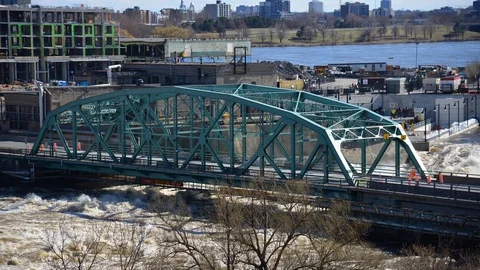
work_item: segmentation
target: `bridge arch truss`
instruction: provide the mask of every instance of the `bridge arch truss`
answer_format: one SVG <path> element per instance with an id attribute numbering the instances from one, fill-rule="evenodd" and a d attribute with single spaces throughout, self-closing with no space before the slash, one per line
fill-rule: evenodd
<path id="1" fill-rule="evenodd" d="M 54 167 L 67 169 L 86 168 L 78 165 L 87 164 L 103 168 L 103 172 L 122 167 L 122 173 L 138 176 L 138 166 L 147 166 L 158 173 L 142 173 L 146 177 L 152 176 L 184 180 L 178 176 L 188 174 L 194 181 L 212 175 L 237 179 L 252 177 L 267 177 L 280 180 L 303 179 L 324 183 L 335 181 L 356 185 L 359 177 L 377 174 L 383 165 L 391 165 L 394 176 L 400 177 L 404 172 L 414 168 L 422 178 L 428 177 L 425 168 L 401 126 L 396 123 L 365 108 L 309 93 L 255 85 L 243 84 L 239 85 L 220 85 L 146 88 L 118 91 L 72 102 L 49 113 L 28 156 L 34 161 L 37 157 L 50 158 Z"/>

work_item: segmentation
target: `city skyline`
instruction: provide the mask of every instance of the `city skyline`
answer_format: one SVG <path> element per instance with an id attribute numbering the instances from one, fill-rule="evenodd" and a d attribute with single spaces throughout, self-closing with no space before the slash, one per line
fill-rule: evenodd
<path id="1" fill-rule="evenodd" d="M 89 6 L 106 7 L 121 11 L 134 6 L 138 6 L 142 9 L 154 11 L 158 11 L 163 8 L 179 8 L 181 0 L 165 1 L 154 1 L 150 0 L 146 1 L 124 0 L 120 1 L 106 0 L 99 0 L 95 1 L 91 0 L 41 0 L 35 1 L 31 3 L 46 6 L 67 6 L 83 4 Z M 455 8 L 465 8 L 473 4 L 473 0 L 460 0 L 453 2 L 449 0 L 425 0 L 421 1 L 415 0 L 392 0 L 392 9 L 397 10 L 427 10 L 438 9 L 445 6 L 449 6 Z M 308 9 L 308 4 L 312 0 L 291 0 L 291 12 L 306 12 Z M 233 10 L 240 5 L 252 6 L 257 5 L 262 1 L 254 0 L 221 0 L 224 3 L 230 4 Z M 214 4 L 217 0 L 184 0 L 185 5 L 189 6 L 192 1 L 197 12 L 201 11 L 207 4 Z M 324 0 L 324 12 L 333 12 L 334 9 L 339 9 L 339 4 L 338 0 Z M 343 0 L 342 3 L 351 2 L 362 2 L 368 4 L 371 10 L 376 7 L 380 7 L 381 0 L 353 0 L 349 1 Z"/>

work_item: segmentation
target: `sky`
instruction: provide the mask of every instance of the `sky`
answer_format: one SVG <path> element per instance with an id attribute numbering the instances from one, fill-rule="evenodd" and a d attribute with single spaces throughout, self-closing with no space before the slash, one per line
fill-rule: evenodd
<path id="1" fill-rule="evenodd" d="M 136 0 L 118 0 L 114 1 L 110 0 L 38 0 L 32 0 L 32 4 L 47 6 L 69 6 L 82 4 L 90 6 L 101 7 L 107 7 L 122 11 L 133 6 L 138 6 L 142 9 L 157 11 L 163 8 L 179 8 L 181 0 L 146 0 L 140 1 Z M 472 5 L 474 0 L 392 0 L 392 8 L 395 10 L 407 9 L 416 10 L 431 10 L 446 6 L 450 6 L 456 8 L 464 8 Z M 304 12 L 308 10 L 308 3 L 312 0 L 291 0 L 291 12 Z M 223 3 L 230 4 L 233 10 L 240 5 L 254 6 L 262 1 L 256 0 L 222 0 Z M 216 2 L 216 0 L 183 0 L 188 7 L 192 1 L 197 12 L 201 10 L 207 4 L 211 4 Z M 331 12 L 339 7 L 339 0 L 323 0 L 325 12 Z M 371 9 L 380 6 L 380 0 L 344 0 L 341 2 L 363 2 L 369 5 Z"/>

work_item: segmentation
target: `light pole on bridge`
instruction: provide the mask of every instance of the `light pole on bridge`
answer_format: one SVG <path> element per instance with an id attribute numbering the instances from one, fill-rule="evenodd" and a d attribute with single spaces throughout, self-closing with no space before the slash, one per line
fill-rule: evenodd
<path id="1" fill-rule="evenodd" d="M 456 107 L 457 107 L 457 132 L 459 131 L 460 117 L 460 101 L 458 100 L 459 101 L 455 101 L 453 106 Z M 458 103 L 458 107 L 457 105 Z"/>
<path id="2" fill-rule="evenodd" d="M 436 119 L 437 124 L 438 128 L 436 129 L 441 130 L 440 115 L 440 104 L 436 104 L 438 105 L 435 105 L 434 110 L 434 112 L 437 112 L 438 117 Z M 438 106 L 438 110 L 437 108 Z"/>
<path id="3" fill-rule="evenodd" d="M 424 107 L 423 116 L 424 120 L 423 118 L 424 122 L 424 142 L 427 142 L 427 116 L 426 118 L 427 114 L 427 109 L 428 108 Z"/>
<path id="4" fill-rule="evenodd" d="M 446 104 L 444 109 L 446 112 L 447 108 L 448 105 L 448 122 L 449 136 L 451 135 L 451 129 L 450 114 L 450 104 Z"/>
<path id="5" fill-rule="evenodd" d="M 417 40 L 416 45 L 416 54 L 415 65 L 415 69 L 419 68 L 418 67 L 418 47 L 419 43 Z"/>

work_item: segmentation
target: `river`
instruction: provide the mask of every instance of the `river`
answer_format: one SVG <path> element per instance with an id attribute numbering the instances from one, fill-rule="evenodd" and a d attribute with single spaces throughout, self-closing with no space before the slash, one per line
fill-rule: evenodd
<path id="1" fill-rule="evenodd" d="M 319 65 L 325 65 L 333 63 L 345 63 L 386 62 L 391 65 L 398 65 L 402 67 L 415 67 L 417 62 L 420 65 L 441 64 L 450 67 L 463 67 L 474 61 L 480 61 L 480 41 L 467 41 L 463 42 L 452 42 L 418 43 L 418 52 L 416 43 L 396 44 L 347 45 L 327 46 L 293 47 L 252 47 L 252 62 L 261 61 L 287 61 L 297 64 L 310 66 Z"/>

